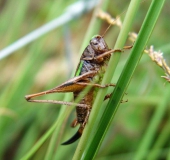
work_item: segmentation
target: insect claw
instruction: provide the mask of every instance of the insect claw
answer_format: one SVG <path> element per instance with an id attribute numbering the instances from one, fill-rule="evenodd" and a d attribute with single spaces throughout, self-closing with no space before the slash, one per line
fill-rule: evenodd
<path id="1" fill-rule="evenodd" d="M 125 103 L 128 102 L 128 98 L 127 100 L 121 100 L 121 103 Z"/>
<path id="2" fill-rule="evenodd" d="M 25 98 L 28 102 L 30 99 L 30 97 L 26 95 Z"/>

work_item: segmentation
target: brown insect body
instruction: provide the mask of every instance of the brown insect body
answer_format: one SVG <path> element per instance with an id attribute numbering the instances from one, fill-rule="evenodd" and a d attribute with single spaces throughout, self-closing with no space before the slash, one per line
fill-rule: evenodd
<path id="1" fill-rule="evenodd" d="M 75 75 L 75 77 L 52 89 L 38 93 L 24 96 L 28 102 L 45 103 L 61 104 L 68 105 L 68 106 L 75 105 L 76 107 L 77 119 L 72 123 L 72 127 L 74 127 L 78 124 L 80 124 L 80 126 L 76 134 L 70 139 L 61 145 L 65 145 L 70 144 L 74 142 L 81 136 L 85 126 L 88 120 L 92 107 L 96 93 L 98 88 L 104 88 L 110 86 L 116 86 L 112 84 L 100 85 L 100 83 L 103 77 L 107 65 L 111 55 L 111 53 L 116 52 L 121 52 L 121 50 L 120 49 L 114 50 L 109 49 L 106 43 L 103 38 L 104 37 L 97 35 L 99 36 L 96 36 L 90 40 L 90 44 L 86 47 L 80 59 Z M 32 98 L 47 94 L 54 93 L 58 93 L 61 92 L 73 92 L 74 96 L 74 101 L 79 95 L 83 94 L 83 97 L 77 105 L 77 103 L 60 101 L 54 100 L 36 100 L 32 99 Z M 84 94 L 83 91 L 86 86 L 91 86 L 91 87 L 88 93 Z M 108 96 L 104 99 L 106 99 L 110 96 Z"/>
<path id="2" fill-rule="evenodd" d="M 96 57 L 110 50 L 102 37 L 98 35 L 90 40 L 90 44 L 87 46 L 82 55 L 80 59 L 80 62 L 77 68 L 76 72 L 76 74 L 80 68 L 80 72 L 79 75 L 82 75 L 90 71 L 96 71 L 96 74 L 92 76 L 87 77 L 87 78 L 82 80 L 81 82 L 90 83 L 95 83 L 100 84 L 101 81 L 103 77 L 107 63 L 110 57 L 110 55 L 108 55 L 99 59 L 96 59 Z M 81 135 L 89 117 L 94 100 L 96 92 L 96 88 L 94 87 L 92 87 L 89 92 L 85 95 L 83 97 L 79 103 L 88 105 L 90 107 L 84 107 L 76 106 L 77 119 L 74 121 L 76 125 L 73 124 L 72 126 L 74 127 L 78 124 L 80 124 L 80 126 L 78 131 L 71 139 L 61 144 L 64 145 L 72 143 L 78 139 Z M 73 93 L 74 95 L 74 99 L 75 99 L 81 94 L 82 90 Z M 82 65 L 82 66 L 79 65 L 83 64 Z"/>

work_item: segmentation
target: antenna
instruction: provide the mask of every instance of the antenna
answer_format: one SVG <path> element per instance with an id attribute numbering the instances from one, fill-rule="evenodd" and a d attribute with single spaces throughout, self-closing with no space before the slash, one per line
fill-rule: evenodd
<path id="1" fill-rule="evenodd" d="M 122 27 L 122 23 L 120 19 L 121 15 L 125 13 L 127 10 L 126 8 L 120 15 L 119 13 L 119 17 L 118 15 L 115 19 L 111 17 L 108 13 L 104 12 L 101 10 L 99 10 L 99 14 L 97 16 L 101 18 L 101 19 L 105 19 L 109 24 L 109 25 L 103 34 L 102 37 L 104 37 L 106 33 L 110 28 L 112 25 L 117 24 L 118 27 L 119 25 L 120 29 Z M 143 0 L 141 3 L 145 2 L 147 0 Z"/>
<path id="2" fill-rule="evenodd" d="M 110 28 L 112 25 L 117 24 L 118 27 L 119 25 L 120 29 L 122 27 L 122 23 L 120 19 L 121 15 L 125 13 L 127 10 L 128 9 L 125 10 L 118 16 L 114 19 L 115 18 L 112 18 L 109 14 L 102 11 L 100 11 L 100 15 L 104 15 L 100 17 L 107 20 L 106 21 L 110 24 L 109 25 L 103 34 L 102 37 L 104 37 L 106 33 Z"/>

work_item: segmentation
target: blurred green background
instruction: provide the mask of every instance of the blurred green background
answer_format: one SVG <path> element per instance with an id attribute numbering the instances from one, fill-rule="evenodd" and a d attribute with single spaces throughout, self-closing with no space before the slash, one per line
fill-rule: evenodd
<path id="1" fill-rule="evenodd" d="M 60 109 L 60 105 L 28 103 L 24 98 L 25 95 L 43 91 L 54 87 L 69 79 L 72 73 L 75 69 L 80 57 L 79 51 L 86 33 L 93 12 L 91 11 L 78 18 L 44 35 L 5 58 L 1 59 L 0 68 L 1 72 L 0 87 L 0 159 L 19 159 L 25 155 L 57 119 Z M 144 54 L 131 82 L 127 90 L 127 95 L 125 95 L 124 100 L 128 99 L 128 103 L 121 104 L 113 122 L 113 124 L 106 136 L 105 140 L 96 158 L 100 160 L 109 159 L 118 159 L 122 160 L 131 159 L 142 146 L 146 145 L 147 141 L 147 135 L 153 136 L 148 148 L 148 153 L 146 159 L 164 159 L 168 156 L 170 148 L 170 118 L 169 114 L 170 109 L 169 98 L 170 96 L 169 83 L 160 77 L 164 75 L 164 71 L 151 61 L 148 55 Z M 35 1 L 31 0 L 24 0 L 12 1 L 0 0 L 0 50 L 15 42 L 20 38 L 64 13 L 66 7 L 76 2 L 72 0 L 65 1 L 57 0 L 51 1 L 39 0 Z M 169 32 L 170 24 L 169 20 L 170 10 L 169 11 L 170 2 L 167 0 L 147 46 L 154 45 L 155 50 L 162 50 L 167 63 L 170 64 L 170 57 Z M 75 117 L 75 109 L 63 123 L 58 141 L 61 143 L 70 137 L 76 132 L 77 128 L 73 129 L 69 127 L 70 124 Z M 72 159 L 77 143 L 67 146 L 60 146 L 56 147 L 53 159 Z M 109 6 L 106 11 L 114 17 L 120 14 L 127 9 L 129 2 L 125 0 L 121 1 L 116 0 L 109 2 Z M 142 2 L 131 31 L 138 33 L 145 15 L 151 1 Z M 114 26 L 108 32 L 105 37 L 110 48 L 112 49 L 120 28 Z M 50 136 L 38 150 L 31 159 L 44 159 L 49 146 Z M 121 59 L 112 82 L 116 83 L 121 71 L 129 55 L 127 51 L 121 57 Z M 62 100 L 65 94 L 44 95 L 41 99 L 51 99 Z M 103 34 L 108 25 L 106 22 L 102 21 L 101 32 L 96 34 Z M 120 16 L 123 20 L 124 13 Z"/>

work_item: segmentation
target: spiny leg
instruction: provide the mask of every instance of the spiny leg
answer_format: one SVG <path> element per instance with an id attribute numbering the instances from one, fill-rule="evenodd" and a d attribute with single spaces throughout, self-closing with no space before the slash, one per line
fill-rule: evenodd
<path id="1" fill-rule="evenodd" d="M 88 121 L 91 110 L 92 109 L 89 109 L 83 123 L 82 125 L 83 129 L 87 123 L 87 121 Z"/>
<path id="2" fill-rule="evenodd" d="M 68 92 L 74 92 L 78 91 L 83 90 L 84 86 L 78 86 L 75 84 L 79 81 L 83 80 L 88 77 L 94 76 L 97 72 L 98 71 L 91 71 L 89 72 L 84 74 L 73 78 L 69 80 L 54 88 L 49 90 L 33 94 L 27 95 L 26 94 L 25 98 L 27 101 L 35 97 L 38 97 L 44 95 L 53 93 Z M 31 102 L 30 100 L 29 102 Z"/>
<path id="3" fill-rule="evenodd" d="M 77 84 L 84 86 L 89 86 L 101 88 L 105 88 L 110 86 L 115 87 L 117 85 L 113 84 L 107 84 L 103 85 L 97 84 L 93 83 L 95 84 L 91 83 L 79 82 Z"/>
<path id="4" fill-rule="evenodd" d="M 123 52 L 123 50 L 124 49 L 130 49 L 134 46 L 133 45 L 131 46 L 125 46 L 124 45 L 123 49 L 118 49 L 112 49 L 106 52 L 105 52 L 102 54 L 96 57 L 94 57 L 94 59 L 99 60 L 99 59 L 109 55 L 112 53 L 117 52 Z"/>
<path id="5" fill-rule="evenodd" d="M 93 73 L 94 75 L 94 72 L 88 74 L 86 74 L 82 76 L 83 75 L 76 77 L 78 78 L 73 78 L 73 79 L 68 81 L 57 87 L 56 87 L 53 89 L 38 93 L 29 95 L 26 95 L 25 97 L 28 102 L 45 103 L 62 104 L 70 106 L 74 105 L 82 107 L 80 106 L 83 106 L 84 108 L 85 104 L 79 104 L 71 102 L 58 101 L 54 100 L 32 100 L 32 98 L 40 96 L 47 94 L 59 92 L 76 92 L 78 90 L 83 90 L 86 86 L 90 86 L 102 88 L 105 88 L 109 86 L 115 86 L 115 84 L 108 84 L 104 85 L 96 84 L 91 84 L 83 82 L 77 82 L 76 83 L 77 79 L 81 80 L 90 75 Z"/>
<path id="6" fill-rule="evenodd" d="M 115 86 L 115 84 L 108 84 L 104 85 L 96 84 L 92 84 L 84 82 L 78 82 L 90 76 L 94 76 L 97 72 L 96 71 L 92 71 L 88 73 L 86 73 L 84 74 L 73 78 L 62 84 L 52 89 L 46 91 L 33 94 L 30 95 L 26 95 L 25 97 L 28 102 L 42 103 L 46 103 L 59 104 L 70 106 L 75 106 L 84 107 L 88 108 L 89 106 L 85 104 L 81 104 L 70 102 L 61 101 L 53 100 L 36 100 L 32 99 L 32 98 L 40 96 L 47 94 L 49 94 L 59 92 L 74 92 L 82 90 L 87 86 L 89 86 L 101 88 L 105 88 L 111 86 Z"/>
<path id="7" fill-rule="evenodd" d="M 61 101 L 51 100 L 34 100 L 30 99 L 32 100 L 27 100 L 28 102 L 43 103 L 47 103 L 58 104 L 70 106 L 76 106 L 88 109 L 91 107 L 89 105 L 76 103 L 72 102 Z"/>
<path id="8" fill-rule="evenodd" d="M 104 57 L 110 55 L 111 53 L 118 52 L 122 52 L 124 50 L 118 49 L 113 49 L 111 50 L 110 50 L 106 52 L 104 52 L 104 53 L 99 55 L 96 57 L 94 57 L 95 60 L 99 60 Z"/>

